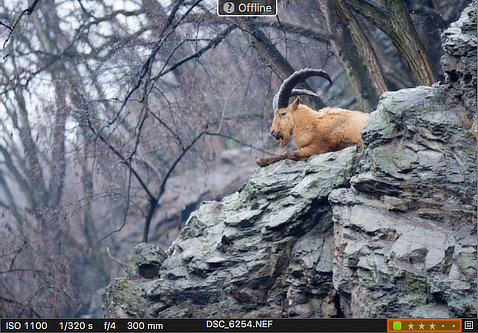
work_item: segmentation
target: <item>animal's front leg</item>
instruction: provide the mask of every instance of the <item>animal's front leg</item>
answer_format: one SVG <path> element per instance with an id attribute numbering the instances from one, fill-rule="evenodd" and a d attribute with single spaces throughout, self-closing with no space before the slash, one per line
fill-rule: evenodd
<path id="1" fill-rule="evenodd" d="M 256 160 L 256 162 L 260 167 L 264 167 L 268 165 L 272 164 L 278 161 L 285 159 L 285 154 L 281 154 L 283 155 L 279 155 L 273 156 L 260 158 Z"/>
<path id="2" fill-rule="evenodd" d="M 300 160 L 306 160 L 313 154 L 310 154 L 306 152 L 298 150 L 294 151 L 290 151 L 280 155 L 273 156 L 261 158 L 257 159 L 256 162 L 259 166 L 263 167 L 271 164 L 281 160 L 288 159 L 299 161 Z"/>

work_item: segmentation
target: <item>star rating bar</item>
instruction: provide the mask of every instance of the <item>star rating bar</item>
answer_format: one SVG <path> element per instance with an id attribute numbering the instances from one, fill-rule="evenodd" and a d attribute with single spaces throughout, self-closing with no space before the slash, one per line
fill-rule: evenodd
<path id="1" fill-rule="evenodd" d="M 421 332 L 425 333 L 436 332 L 462 332 L 462 319 L 387 319 L 387 332 L 401 332 L 405 333 L 412 332 Z"/>

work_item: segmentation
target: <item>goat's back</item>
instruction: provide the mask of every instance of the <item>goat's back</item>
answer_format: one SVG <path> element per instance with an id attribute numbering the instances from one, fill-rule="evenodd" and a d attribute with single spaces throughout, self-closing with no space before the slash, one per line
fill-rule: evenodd
<path id="1" fill-rule="evenodd" d="M 304 105 L 299 105 L 298 112 L 296 118 L 296 127 L 294 131 L 294 139 L 299 148 L 311 144 L 317 144 L 318 148 L 321 152 L 326 151 L 334 151 L 350 145 L 362 145 L 361 131 L 368 120 L 369 114 L 357 111 L 353 111 L 337 108 L 326 107 L 318 111 L 315 111 Z"/>

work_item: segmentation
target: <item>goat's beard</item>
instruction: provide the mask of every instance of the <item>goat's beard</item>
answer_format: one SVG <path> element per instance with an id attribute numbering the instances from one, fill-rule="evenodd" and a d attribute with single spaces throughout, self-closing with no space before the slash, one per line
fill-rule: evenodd
<path id="1" fill-rule="evenodd" d="M 291 139 L 290 135 L 287 133 L 283 133 L 282 135 L 281 142 L 280 144 L 281 148 L 286 148 L 289 143 Z"/>

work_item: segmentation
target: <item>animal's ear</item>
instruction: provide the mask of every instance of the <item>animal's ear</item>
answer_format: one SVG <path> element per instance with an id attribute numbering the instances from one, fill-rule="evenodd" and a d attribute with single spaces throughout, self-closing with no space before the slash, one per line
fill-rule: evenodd
<path id="1" fill-rule="evenodd" d="M 296 111 L 297 108 L 300 100 L 300 99 L 299 95 L 295 100 L 290 106 L 290 110 L 293 112 Z"/>

